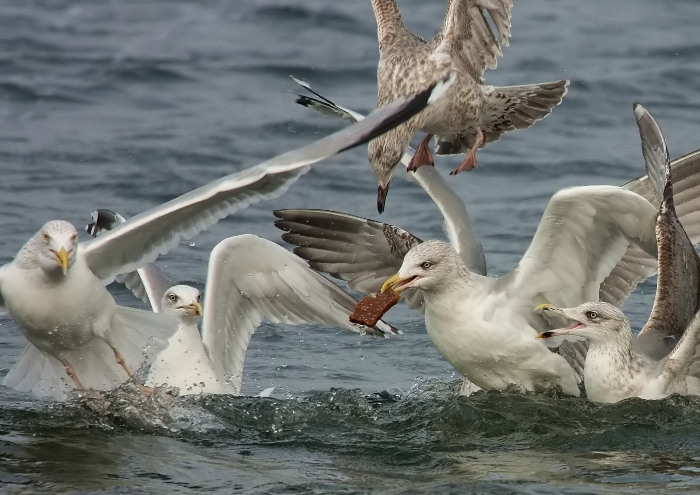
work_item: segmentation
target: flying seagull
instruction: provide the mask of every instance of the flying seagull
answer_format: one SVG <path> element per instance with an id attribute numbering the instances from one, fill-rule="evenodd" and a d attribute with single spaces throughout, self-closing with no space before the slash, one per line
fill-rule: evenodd
<path id="1" fill-rule="evenodd" d="M 567 90 L 568 81 L 564 80 L 518 86 L 497 87 L 484 84 L 484 71 L 496 67 L 502 46 L 509 43 L 512 0 L 450 0 L 442 27 L 430 43 L 406 29 L 395 0 L 371 0 L 377 24 L 379 50 L 377 106 L 381 106 L 453 73 L 457 79 L 439 104 L 418 114 L 386 134 L 371 141 L 368 150 L 369 159 L 378 181 L 377 207 L 380 214 L 384 209 L 388 189 L 397 165 L 415 133 L 421 130 L 427 133 L 410 164 L 409 171 L 434 162 L 427 146 L 433 136 L 437 136 L 437 154 L 467 154 L 463 162 L 452 174 L 472 169 L 477 165 L 476 151 L 485 144 L 496 140 L 505 132 L 529 127 L 549 114 L 561 101 Z"/>

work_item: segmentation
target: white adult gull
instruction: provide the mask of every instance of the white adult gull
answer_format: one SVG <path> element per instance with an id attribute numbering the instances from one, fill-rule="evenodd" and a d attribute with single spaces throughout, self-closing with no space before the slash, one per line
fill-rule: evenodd
<path id="1" fill-rule="evenodd" d="M 700 281 L 700 258 L 676 215 L 670 164 L 665 141 L 655 120 L 641 105 L 635 105 L 635 112 L 640 129 L 648 174 L 661 201 L 657 216 L 656 233 L 658 256 L 658 272 L 656 293 L 650 318 L 635 339 L 629 321 L 619 308 L 604 302 L 590 302 L 571 308 L 559 308 L 545 304 L 538 308 L 545 317 L 558 316 L 569 322 L 570 327 L 541 333 L 540 338 L 569 335 L 586 338 L 589 344 L 584 371 L 584 380 L 587 397 L 595 402 L 614 402 L 631 397 L 658 399 L 671 394 L 700 394 Z"/>
<path id="2" fill-rule="evenodd" d="M 336 285 L 309 268 L 306 262 L 274 243 L 253 235 L 240 235 L 223 240 L 212 251 L 209 261 L 205 295 L 206 310 L 200 335 L 197 323 L 203 312 L 200 290 L 188 285 L 173 285 L 154 263 L 132 273 L 118 277 L 139 297 L 145 297 L 155 311 L 173 316 L 177 321 L 177 329 L 168 341 L 167 347 L 156 356 L 148 373 L 146 385 L 178 387 L 180 395 L 204 393 L 239 394 L 245 357 L 250 338 L 263 320 L 288 324 L 322 324 L 344 328 L 356 333 L 386 337 L 400 332 L 381 320 L 372 328 L 354 324 L 348 321 L 356 303 L 355 299 Z M 114 228 L 125 221 L 122 216 L 110 210 L 100 209 L 92 213 L 92 221 L 86 228 L 93 237 Z"/>
<path id="3" fill-rule="evenodd" d="M 13 261 L 0 267 L 0 305 L 5 307 L 28 339 L 30 343 L 2 382 L 7 386 L 60 400 L 65 399 L 69 390 L 75 388 L 110 389 L 122 383 L 134 369 L 150 359 L 157 348 L 175 328 L 170 318 L 145 311 L 130 310 L 117 306 L 105 287 L 117 274 L 130 271 L 166 252 L 184 238 L 190 238 L 220 219 L 257 201 L 279 195 L 315 162 L 366 141 L 412 115 L 441 94 L 447 85 L 442 84 L 379 110 L 372 117 L 309 145 L 289 152 L 237 173 L 226 176 L 131 218 L 116 229 L 96 239 L 78 244 L 77 230 L 65 221 L 50 221 L 24 245 Z"/>
<path id="4" fill-rule="evenodd" d="M 251 337 L 262 321 L 291 324 L 323 324 L 343 328 L 358 333 L 370 333 L 381 336 L 398 332 L 383 322 L 377 322 L 381 330 L 352 324 L 348 320 L 356 301 L 347 293 L 317 273 L 309 269 L 305 262 L 277 244 L 253 235 L 241 235 L 226 239 L 218 244 L 211 253 L 207 275 L 201 336 L 195 320 L 202 312 L 199 290 L 190 286 L 178 285 L 167 289 L 161 303 L 161 312 L 177 317 L 179 322 L 177 332 L 170 338 L 167 348 L 157 356 L 149 372 L 146 384 L 151 386 L 166 385 L 179 387 L 180 394 L 212 393 L 240 394 L 245 355 Z"/>

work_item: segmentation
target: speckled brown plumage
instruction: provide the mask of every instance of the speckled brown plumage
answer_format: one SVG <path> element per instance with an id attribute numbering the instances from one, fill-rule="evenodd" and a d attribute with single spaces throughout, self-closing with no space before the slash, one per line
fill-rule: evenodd
<path id="1" fill-rule="evenodd" d="M 397 164 L 406 150 L 413 135 L 420 130 L 437 137 L 437 154 L 468 153 L 463 163 L 454 173 L 476 167 L 476 150 L 486 143 L 494 141 L 507 131 L 527 127 L 544 117 L 559 103 L 566 92 L 567 80 L 522 86 L 496 87 L 484 84 L 484 70 L 495 67 L 503 45 L 508 45 L 512 0 L 449 0 L 445 21 L 436 36 L 429 43 L 405 28 L 395 0 L 372 0 L 376 20 L 380 55 L 378 67 L 378 106 L 384 105 L 453 74 L 456 80 L 444 96 L 429 109 L 418 114 L 400 126 L 372 141 L 369 146 L 369 157 L 378 179 L 378 210 L 382 212 L 387 190 Z M 421 163 L 412 162 L 413 169 L 433 160 L 427 148 L 428 136 L 416 153 Z M 487 16 L 495 27 L 495 34 Z"/>

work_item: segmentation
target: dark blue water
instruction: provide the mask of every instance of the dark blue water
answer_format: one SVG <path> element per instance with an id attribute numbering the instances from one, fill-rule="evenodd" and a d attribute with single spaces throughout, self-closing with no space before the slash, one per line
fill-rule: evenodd
<path id="1" fill-rule="evenodd" d="M 457 377 L 427 339 L 421 315 L 399 306 L 388 315 L 405 335 L 385 340 L 358 337 L 336 329 L 263 325 L 254 336 L 245 366 L 243 392 L 250 397 L 270 386 L 277 387 L 271 399 L 216 397 L 167 402 L 121 391 L 98 405 L 81 401 L 55 405 L 0 387 L 0 492 L 186 493 L 196 491 L 274 493 L 296 492 L 487 493 L 694 493 L 700 489 L 700 400 L 675 397 L 656 402 L 633 400 L 609 407 L 564 397 L 490 393 L 464 398 L 456 397 Z M 0 12 L 0 263 L 6 263 L 44 222 L 58 217 L 82 226 L 95 207 L 109 207 L 130 216 L 209 181 L 308 142 L 344 125 L 294 105 L 289 73 L 305 79 L 338 102 L 367 113 L 374 106 L 377 51 L 374 20 L 369 2 L 242 0 L 234 2 L 5 0 Z M 674 158 L 699 148 L 700 40 L 696 27 L 700 6 L 695 0 L 664 2 L 648 0 L 534 0 L 515 3 L 511 44 L 488 83 L 515 84 L 570 78 L 570 92 L 551 116 L 528 130 L 510 134 L 480 152 L 478 170 L 449 179 L 463 197 L 484 244 L 491 273 L 504 273 L 515 265 L 526 248 L 550 196 L 561 187 L 585 184 L 621 184 L 644 173 L 631 103 L 641 101 L 659 119 Z M 209 251 L 224 237 L 249 232 L 279 241 L 270 210 L 288 207 L 329 208 L 375 218 L 375 181 L 362 148 L 319 164 L 279 199 L 255 205 L 175 249 L 161 260 L 174 279 L 204 282 Z M 407 181 L 395 180 L 383 218 L 425 238 L 442 238 L 440 215 L 421 189 Z M 441 24 L 446 2 L 401 1 L 406 23 L 419 34 L 430 38 Z M 0 315 L 0 377 L 10 368 L 26 341 L 8 315 Z M 652 280 L 642 286 L 626 308 L 637 329 L 644 323 L 655 291 Z M 460 158 L 438 157 L 436 166 L 447 175 Z M 118 287 L 113 292 L 121 303 L 139 305 Z"/>

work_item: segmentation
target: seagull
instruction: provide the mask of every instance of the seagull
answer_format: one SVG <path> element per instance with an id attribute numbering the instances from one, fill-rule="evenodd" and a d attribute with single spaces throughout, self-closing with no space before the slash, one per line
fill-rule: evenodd
<path id="1" fill-rule="evenodd" d="M 177 329 L 168 341 L 167 347 L 157 355 L 148 373 L 146 385 L 151 387 L 162 386 L 178 387 L 180 396 L 203 393 L 240 395 L 244 359 L 250 339 L 262 320 L 292 324 L 317 323 L 341 327 L 357 333 L 383 337 L 402 333 L 381 320 L 373 327 L 354 324 L 348 321 L 356 303 L 355 299 L 336 285 L 309 268 L 306 262 L 274 243 L 254 235 L 242 235 L 225 239 L 216 246 L 210 256 L 206 285 L 207 313 L 200 333 L 196 323 L 203 314 L 200 290 L 188 285 L 172 285 L 156 264 L 151 263 L 133 273 L 119 276 L 118 280 L 126 284 L 136 296 L 152 304 L 153 311 L 172 316 L 177 322 Z M 126 221 L 122 215 L 107 209 L 94 210 L 86 229 L 94 238 Z"/>
<path id="2" fill-rule="evenodd" d="M 304 147 L 289 152 L 237 173 L 226 176 L 131 218 L 117 228 L 96 239 L 79 243 L 76 228 L 62 220 L 47 222 L 20 250 L 13 261 L 0 267 L 0 306 L 5 307 L 30 342 L 28 346 L 3 381 L 4 385 L 42 397 L 65 400 L 71 389 L 111 389 L 124 382 L 135 369 L 148 362 L 176 327 L 169 317 L 141 310 L 118 307 L 105 287 L 117 274 L 131 271 L 165 253 L 183 238 L 190 238 L 222 218 L 255 202 L 280 195 L 315 162 L 362 143 L 409 117 L 442 94 L 450 84 L 442 82 L 416 95 L 380 109 L 372 117 Z"/>
<path id="3" fill-rule="evenodd" d="M 541 333 L 541 338 L 549 338 L 553 336 L 574 335 L 586 338 L 589 343 L 584 372 L 584 382 L 588 399 L 595 402 L 610 403 L 633 397 L 654 400 L 673 394 L 700 395 L 700 370 L 698 366 L 700 359 L 700 313 L 696 314 L 672 351 L 661 360 L 656 360 L 634 349 L 632 332 L 629 321 L 621 310 L 612 304 L 601 302 L 590 302 L 571 308 L 560 308 L 545 304 L 539 309 L 543 315 L 563 317 L 574 323 L 570 328 Z"/>
<path id="4" fill-rule="evenodd" d="M 155 357 L 145 384 L 152 387 L 165 385 L 179 388 L 179 395 L 207 393 L 240 395 L 245 354 L 253 333 L 264 319 L 277 323 L 296 324 L 308 323 L 333 325 L 356 332 L 382 336 L 399 333 L 384 322 L 378 322 L 379 329 L 350 324 L 349 317 L 356 301 L 347 293 L 317 273 L 309 269 L 305 262 L 275 243 L 250 234 L 227 238 L 216 245 L 210 256 L 204 300 L 207 306 L 203 310 L 198 289 L 185 285 L 176 285 L 166 291 L 160 303 L 160 311 L 178 319 L 177 332 L 168 340 L 168 346 Z M 201 334 L 197 326 L 197 319 L 203 315 Z"/>
<path id="5" fill-rule="evenodd" d="M 276 225 L 286 232 L 282 238 L 295 246 L 294 253 L 309 261 L 311 267 L 346 281 L 350 288 L 367 293 L 379 291 L 384 279 L 399 269 L 408 250 L 422 240 L 397 226 L 348 214 L 323 210 L 276 210 Z M 414 174 L 410 174 L 434 201 L 442 214 L 445 234 L 463 262 L 472 273 L 486 275 L 484 255 L 479 239 L 470 222 L 464 203 L 431 167 L 422 167 Z M 694 245 L 700 242 L 700 217 L 695 213 L 700 207 L 700 149 L 672 161 L 673 181 L 678 216 Z M 620 307 L 637 285 L 656 272 L 656 258 L 631 243 L 624 255 L 600 286 L 598 299 Z M 351 120 L 363 116 L 332 101 L 311 88 L 306 82 L 300 81 L 301 85 L 315 97 L 299 96 L 296 102 L 315 110 L 326 109 L 324 113 Z M 642 196 L 656 206 L 660 204 L 659 196 L 655 191 L 654 182 L 647 174 L 627 183 L 623 187 Z M 578 343 L 564 342 L 558 349 L 582 377 L 586 349 Z M 410 307 L 423 310 L 422 295 L 410 288 L 401 292 Z M 465 378 L 461 393 L 467 395 L 478 389 Z M 410 147 L 400 162 L 407 167 L 412 151 Z"/>
<path id="6" fill-rule="evenodd" d="M 438 349 L 455 368 L 472 383 L 483 389 L 502 389 L 513 386 L 533 392 L 558 385 L 566 394 L 579 395 L 577 374 L 564 357 L 552 352 L 535 338 L 542 330 L 551 328 L 543 318 L 533 313 L 532 308 L 550 299 L 580 302 L 597 299 L 601 282 L 621 258 L 630 242 L 637 244 L 646 252 L 655 257 L 654 228 L 655 208 L 639 195 L 616 186 L 588 186 L 561 190 L 552 197 L 530 246 L 517 267 L 503 277 L 491 278 L 470 271 L 450 244 L 434 240 L 417 243 L 404 256 L 398 273 L 382 284 L 381 291 L 390 287 L 400 292 L 410 288 L 420 291 L 428 334 Z M 298 247 L 294 251 L 303 258 L 313 258 L 312 268 L 327 261 L 334 265 L 330 274 L 353 272 L 353 263 L 335 262 L 335 252 L 349 250 L 346 242 L 336 242 L 331 231 L 325 238 L 311 240 L 318 248 Z M 361 263 L 358 272 L 369 272 L 369 280 L 382 265 L 372 268 L 371 261 L 365 265 Z M 330 252 L 325 261 L 323 250 L 330 246 Z"/>
<path id="7" fill-rule="evenodd" d="M 587 396 L 592 401 L 609 403 L 632 397 L 658 399 L 674 393 L 687 394 L 700 394 L 700 369 L 693 369 L 700 356 L 700 258 L 677 216 L 675 209 L 671 168 L 666 144 L 658 124 L 644 107 L 636 103 L 635 112 L 640 129 L 647 171 L 660 202 L 656 220 L 656 234 L 658 257 L 657 287 L 652 311 L 648 321 L 637 337 L 633 338 L 630 323 L 621 310 L 615 306 L 604 302 L 590 302 L 571 308 L 559 308 L 545 304 L 537 309 L 545 317 L 558 316 L 574 324 L 568 328 L 540 333 L 540 338 L 568 335 L 584 336 L 589 342 L 584 371 L 584 380 Z"/>
<path id="8" fill-rule="evenodd" d="M 590 186 L 561 190 L 552 197 L 530 246 L 518 266 L 505 276 L 497 278 L 484 277 L 470 272 L 450 245 L 441 241 L 431 240 L 418 244 L 407 253 L 397 274 L 383 283 L 382 291 L 390 288 L 398 292 L 411 287 L 423 294 L 426 330 L 433 343 L 454 368 L 478 387 L 488 390 L 502 390 L 513 386 L 526 391 L 541 391 L 558 385 L 565 394 L 579 396 L 579 377 L 564 357 L 539 344 L 536 338 L 544 323 L 533 317 L 532 308 L 548 297 L 563 300 L 585 301 L 597 298 L 600 283 L 625 252 L 628 243 L 635 242 L 649 252 L 656 252 L 653 243 L 654 208 L 644 198 L 621 188 L 610 186 Z"/>
<path id="9" fill-rule="evenodd" d="M 487 143 L 497 140 L 504 132 L 529 127 L 549 114 L 561 101 L 567 91 L 568 81 L 564 80 L 518 86 L 498 87 L 484 84 L 484 70 L 496 67 L 502 46 L 509 43 L 512 0 L 450 0 L 442 27 L 430 43 L 406 29 L 395 0 L 371 0 L 376 20 L 379 49 L 377 105 L 381 106 L 454 72 L 456 80 L 440 104 L 418 114 L 385 135 L 371 141 L 368 150 L 369 160 L 378 180 L 377 206 L 379 213 L 383 212 L 390 182 L 413 135 L 420 130 L 427 133 L 410 165 L 409 171 L 433 162 L 428 145 L 433 136 L 437 136 L 437 154 L 468 154 L 452 175 L 472 169 L 477 165 L 476 151 Z"/>

